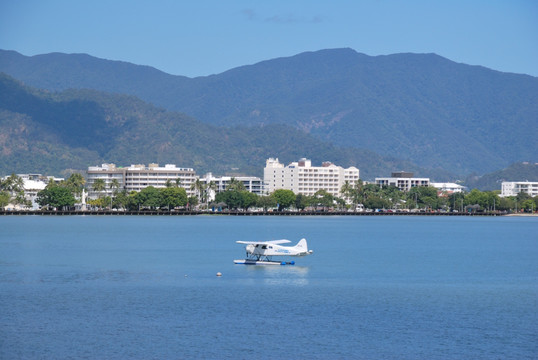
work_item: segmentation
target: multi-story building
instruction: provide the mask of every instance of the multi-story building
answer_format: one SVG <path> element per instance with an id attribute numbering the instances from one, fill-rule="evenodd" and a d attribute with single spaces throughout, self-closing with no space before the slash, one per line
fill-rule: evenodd
<path id="1" fill-rule="evenodd" d="M 431 183 L 430 185 L 434 187 L 438 190 L 438 193 L 446 194 L 459 193 L 465 191 L 465 187 L 461 185 L 454 183 Z"/>
<path id="2" fill-rule="evenodd" d="M 291 190 L 296 194 L 301 194 L 311 196 L 320 190 L 325 190 L 333 196 L 341 196 L 340 191 L 342 186 L 347 181 L 353 184 L 359 180 L 359 170 L 355 167 L 344 168 L 340 166 L 335 165 L 330 162 L 324 162 L 321 167 L 312 166 L 311 160 L 303 158 L 297 162 L 293 162 L 286 166 L 279 162 L 278 158 L 268 158 L 264 170 L 264 175 L 265 189 L 266 193 L 271 193 L 279 189 L 286 189 Z"/>
<path id="3" fill-rule="evenodd" d="M 21 178 L 23 182 L 23 187 L 25 199 L 31 202 L 30 208 L 33 210 L 39 209 L 40 206 L 36 203 L 37 195 L 39 191 L 44 190 L 48 183 L 52 181 L 57 184 L 63 181 L 65 178 L 59 178 L 51 176 L 44 176 L 40 174 L 17 174 L 17 176 Z M 23 208 L 19 205 L 12 205 L 12 204 L 8 206 L 15 209 Z M 7 176 L 2 179 L 4 180 L 7 179 Z M 14 194 L 10 194 L 13 196 Z"/>
<path id="4" fill-rule="evenodd" d="M 516 196 L 521 192 L 525 193 L 533 197 L 538 196 L 538 182 L 520 181 L 518 182 L 502 182 L 501 194 L 500 195 L 501 197 Z"/>
<path id="5" fill-rule="evenodd" d="M 211 173 L 207 173 L 204 177 L 199 180 L 208 185 L 211 181 L 215 183 L 215 189 L 211 189 L 209 192 L 209 201 L 214 200 L 216 193 L 226 191 L 228 186 L 231 182 L 232 178 L 240 182 L 244 185 L 246 190 L 252 193 L 259 195 L 263 194 L 264 187 L 263 180 L 258 177 L 246 177 L 242 176 L 234 177 L 226 176 L 216 177 Z"/>
<path id="6" fill-rule="evenodd" d="M 411 188 L 419 186 L 426 186 L 426 187 L 430 185 L 430 178 L 414 178 L 413 176 L 414 174 L 410 172 L 402 172 L 393 172 L 390 177 L 375 178 L 375 183 L 381 186 L 394 186 L 398 188 L 402 191 L 409 191 Z"/>
<path id="7" fill-rule="evenodd" d="M 115 190 L 139 191 L 147 187 L 152 186 L 156 188 L 163 188 L 170 184 L 175 184 L 186 189 L 188 195 L 191 196 L 195 193 L 190 187 L 196 179 L 196 172 L 191 168 L 179 168 L 172 164 L 168 164 L 160 168 L 158 164 L 140 165 L 132 165 L 128 167 L 118 167 L 114 164 L 102 164 L 102 166 L 89 167 L 87 171 L 87 179 L 88 197 L 94 199 L 100 196 L 111 196 Z M 103 179 L 105 184 L 105 189 L 100 192 L 93 191 L 93 185 L 96 179 Z M 113 185 L 117 183 L 117 189 Z"/>

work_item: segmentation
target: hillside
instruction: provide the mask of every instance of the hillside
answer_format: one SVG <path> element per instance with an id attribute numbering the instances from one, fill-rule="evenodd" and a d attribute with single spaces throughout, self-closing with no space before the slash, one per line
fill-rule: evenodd
<path id="1" fill-rule="evenodd" d="M 27 87 L 5 74 L 0 75 L 0 175 L 33 172 L 59 175 L 71 169 L 85 170 L 88 166 L 111 162 L 122 165 L 157 162 L 163 164 L 172 163 L 182 167 L 193 167 L 199 175 L 211 170 L 214 174 L 244 174 L 262 176 L 267 157 L 278 157 L 284 162 L 290 162 L 309 155 L 315 164 L 329 160 L 343 166 L 357 166 L 361 171 L 361 178 L 368 179 L 389 173 L 395 169 L 407 169 L 423 175 L 446 179 L 449 175 L 445 172 L 429 172 L 410 163 L 393 158 L 382 157 L 370 151 L 353 148 L 341 148 L 320 140 L 286 125 L 279 124 L 226 128 L 203 123 L 186 115 L 157 108 L 132 96 L 111 94 L 90 90 L 69 90 L 58 93 L 52 93 Z"/>
<path id="2" fill-rule="evenodd" d="M 525 162 L 523 163 L 515 163 L 504 169 L 480 176 L 472 175 L 466 179 L 465 184 L 470 189 L 476 188 L 483 191 L 501 190 L 502 182 L 519 181 L 525 181 L 538 182 L 538 163 L 531 163 Z"/>
<path id="3" fill-rule="evenodd" d="M 0 69 L 29 85 L 51 90 L 62 90 L 70 88 L 90 88 L 109 92 L 130 94 L 162 107 L 187 114 L 205 123 L 220 126 L 286 124 L 337 146 L 367 149 L 386 156 L 396 156 L 429 168 L 435 168 L 458 174 L 487 173 L 519 161 L 534 161 L 538 152 L 538 77 L 498 72 L 481 67 L 455 63 L 434 54 L 401 54 L 371 57 L 347 48 L 304 53 L 292 57 L 275 59 L 233 69 L 218 75 L 193 78 L 169 75 L 149 67 L 99 59 L 83 54 L 52 54 L 27 57 L 11 51 L 0 51 Z"/>

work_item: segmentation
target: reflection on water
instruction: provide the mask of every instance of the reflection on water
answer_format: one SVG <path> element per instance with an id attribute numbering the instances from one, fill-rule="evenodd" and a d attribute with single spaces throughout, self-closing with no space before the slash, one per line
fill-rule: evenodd
<path id="1" fill-rule="evenodd" d="M 244 265 L 246 274 L 251 277 L 249 280 L 252 280 L 252 277 L 255 277 L 255 281 L 260 281 L 267 285 L 299 285 L 301 286 L 308 285 L 308 277 L 309 267 L 305 266 L 289 265 Z"/>

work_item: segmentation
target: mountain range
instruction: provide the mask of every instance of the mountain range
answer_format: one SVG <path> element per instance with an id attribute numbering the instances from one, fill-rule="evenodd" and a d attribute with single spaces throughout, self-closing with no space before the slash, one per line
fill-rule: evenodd
<path id="1" fill-rule="evenodd" d="M 235 132 L 263 133 L 262 138 L 276 144 L 288 133 L 318 145 L 308 149 L 296 140 L 294 154 L 270 151 L 262 156 L 276 156 L 291 161 L 303 156 L 316 160 L 316 148 L 325 146 L 352 154 L 371 154 L 367 156 L 335 156 L 318 160 L 330 160 L 343 166 L 356 165 L 368 176 L 385 176 L 389 171 L 407 168 L 429 176 L 447 177 L 490 172 L 520 161 L 535 162 L 538 151 L 538 78 L 525 75 L 498 72 L 487 68 L 456 63 L 434 54 L 399 54 L 373 57 L 358 53 L 351 49 L 333 49 L 305 53 L 240 67 L 215 75 L 192 78 L 167 74 L 151 67 L 100 59 L 84 54 L 47 54 L 28 57 L 13 51 L 0 50 L 0 70 L 30 86 L 55 92 L 70 89 L 92 89 L 109 93 L 132 95 L 166 110 L 167 117 L 189 118 L 200 129 L 230 136 Z M 274 126 L 282 131 L 271 132 Z M 226 144 L 241 147 L 245 144 Z M 374 158 L 381 163 L 374 166 Z M 367 165 L 376 170 L 367 170 Z"/>
<path id="2" fill-rule="evenodd" d="M 266 158 L 280 155 L 283 162 L 290 162 L 299 159 L 305 153 L 312 154 L 313 162 L 319 164 L 328 159 L 347 166 L 362 166 L 362 178 L 371 178 L 395 168 L 409 168 L 419 173 L 426 171 L 411 163 L 394 158 L 382 157 L 370 151 L 335 146 L 287 125 L 275 124 L 245 127 L 237 126 L 229 128 L 206 124 L 180 113 L 167 111 L 132 96 L 106 93 L 88 89 L 80 90 L 74 89 L 53 93 L 29 87 L 4 74 L 0 75 L 0 174 L 36 172 L 46 174 L 66 174 L 106 162 L 113 162 L 120 166 L 134 164 L 169 163 L 184 167 L 192 167 L 200 174 L 211 171 L 217 174 L 245 174 L 262 176 Z M 438 176 L 447 176 L 439 171 Z"/>

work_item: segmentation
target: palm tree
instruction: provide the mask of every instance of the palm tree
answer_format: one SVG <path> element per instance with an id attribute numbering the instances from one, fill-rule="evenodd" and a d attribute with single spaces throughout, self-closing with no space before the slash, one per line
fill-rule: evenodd
<path id="1" fill-rule="evenodd" d="M 347 179 L 344 184 L 342 186 L 340 190 L 340 192 L 345 199 L 351 201 L 354 209 L 356 208 L 354 201 L 354 195 L 353 197 L 354 188 L 349 182 Z"/>
<path id="2" fill-rule="evenodd" d="M 106 186 L 104 179 L 95 179 L 93 183 L 92 188 L 95 192 L 100 193 L 105 190 Z M 99 197 L 100 199 L 100 196 Z"/>
<path id="3" fill-rule="evenodd" d="M 111 182 L 109 186 L 109 187 L 112 191 L 111 200 L 111 210 L 112 208 L 112 199 L 115 197 L 120 186 L 119 182 L 118 180 L 114 178 Z"/>
<path id="4" fill-rule="evenodd" d="M 28 205 L 25 198 L 24 189 L 24 180 L 20 177 L 14 174 L 13 174 L 8 177 L 2 182 L 0 179 L 0 191 L 4 190 L 7 195 L 8 201 L 12 201 L 16 204 Z"/>
<path id="5" fill-rule="evenodd" d="M 24 180 L 20 177 L 13 173 L 13 174 L 8 177 L 1 183 L 2 189 L 3 189 L 11 193 L 18 193 L 24 190 Z"/>
<path id="6" fill-rule="evenodd" d="M 360 203 L 364 204 L 364 202 L 366 198 L 366 193 L 363 184 L 363 182 L 360 178 L 359 180 L 355 182 L 353 189 L 353 202 L 355 206 Z"/>
<path id="7" fill-rule="evenodd" d="M 241 191 L 246 190 L 245 186 L 242 181 L 238 180 L 233 177 L 232 177 L 229 182 L 226 188 L 226 190 L 231 191 Z"/>
<path id="8" fill-rule="evenodd" d="M 199 178 L 194 182 L 192 183 L 190 189 L 195 191 L 195 195 L 196 194 L 198 198 L 200 203 L 203 203 L 204 201 L 204 195 L 206 188 L 206 184 L 204 184 Z"/>
<path id="9" fill-rule="evenodd" d="M 82 175 L 78 173 L 73 173 L 65 182 L 65 183 L 68 189 L 72 192 L 74 196 L 79 198 L 82 194 L 82 190 L 85 184 L 85 179 Z"/>
<path id="10" fill-rule="evenodd" d="M 216 192 L 217 188 L 217 183 L 216 185 L 215 181 L 210 181 L 206 186 L 206 197 L 207 209 L 209 206 L 209 192 L 210 190 L 214 192 Z"/>

